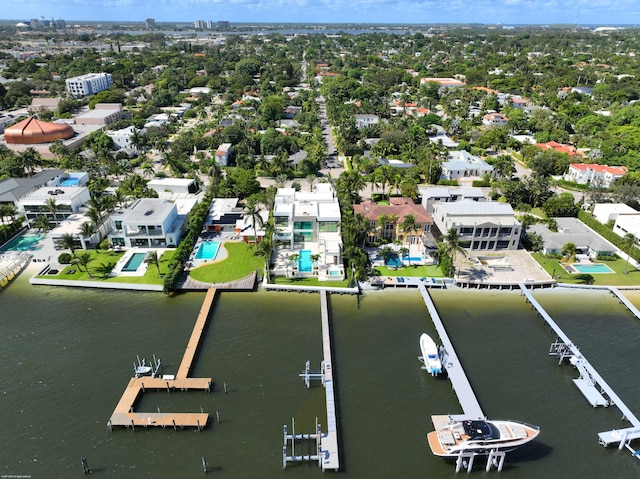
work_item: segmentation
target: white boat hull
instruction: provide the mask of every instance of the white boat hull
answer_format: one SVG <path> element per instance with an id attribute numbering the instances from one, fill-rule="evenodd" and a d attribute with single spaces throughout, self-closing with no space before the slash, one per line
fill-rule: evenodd
<path id="1" fill-rule="evenodd" d="M 424 368 L 433 376 L 441 374 L 443 370 L 438 348 L 436 344 L 430 336 L 424 333 L 420 337 L 419 343 L 422 354 L 421 360 L 424 362 Z"/>
<path id="2" fill-rule="evenodd" d="M 538 427 L 518 421 L 506 420 L 490 420 L 442 421 L 447 416 L 432 416 L 436 430 L 427 434 L 429 445 L 434 455 L 442 457 L 456 458 L 462 453 L 473 453 L 481 455 L 487 455 L 492 452 L 508 452 L 524 445 L 536 438 L 540 431 Z"/>

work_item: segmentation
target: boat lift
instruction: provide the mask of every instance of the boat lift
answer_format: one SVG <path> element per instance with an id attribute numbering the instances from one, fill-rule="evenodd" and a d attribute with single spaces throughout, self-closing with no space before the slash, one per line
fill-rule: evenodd
<path id="1" fill-rule="evenodd" d="M 154 378 L 158 377 L 158 374 L 161 368 L 161 360 L 154 355 L 153 356 L 153 362 L 147 365 L 145 357 L 141 360 L 139 356 L 137 356 L 137 365 L 135 361 L 133 363 L 134 377 L 138 378 L 142 376 L 150 376 Z"/>
<path id="2" fill-rule="evenodd" d="M 304 381 L 307 388 L 310 388 L 311 381 L 315 380 L 317 381 L 321 381 L 322 386 L 325 386 L 325 370 L 326 366 L 325 361 L 321 362 L 321 370 L 310 370 L 310 361 L 306 361 L 305 370 L 301 373 L 299 375 Z"/>
<path id="3" fill-rule="evenodd" d="M 288 429 L 287 425 L 283 425 L 283 434 L 284 438 L 283 445 L 283 469 L 286 469 L 288 463 L 303 462 L 305 461 L 310 462 L 318 461 L 318 466 L 322 467 L 321 440 L 322 436 L 321 427 L 316 417 L 315 434 L 297 434 L 295 432 L 295 418 L 292 418 L 292 433 L 288 435 Z M 300 443 L 300 454 L 296 456 L 296 443 Z M 307 445 L 307 455 L 304 454 L 305 444 Z M 315 454 L 312 454 L 312 449 L 315 443 Z"/>

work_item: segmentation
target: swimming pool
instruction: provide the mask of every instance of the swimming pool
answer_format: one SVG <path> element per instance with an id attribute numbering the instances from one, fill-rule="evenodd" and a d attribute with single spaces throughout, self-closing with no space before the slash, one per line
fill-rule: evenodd
<path id="1" fill-rule="evenodd" d="M 573 264 L 571 265 L 577 272 L 582 273 L 613 273 L 614 271 L 605 264 L 601 263 L 596 263 L 594 264 Z"/>
<path id="2" fill-rule="evenodd" d="M 299 252 L 298 267 L 300 272 L 311 272 L 313 263 L 311 257 L 312 253 L 311 250 L 302 250 Z"/>
<path id="3" fill-rule="evenodd" d="M 61 187 L 65 187 L 78 186 L 80 182 L 78 178 L 65 178 L 60 184 Z"/>
<path id="4" fill-rule="evenodd" d="M 216 256 L 221 242 L 213 241 L 203 241 L 200 245 L 195 255 L 194 259 L 199 260 L 213 260 Z"/>
<path id="5" fill-rule="evenodd" d="M 394 255 L 387 260 L 386 263 L 387 266 L 398 267 L 404 266 L 400 258 L 396 255 Z"/>
<path id="6" fill-rule="evenodd" d="M 14 238 L 1 248 L 0 247 L 0 251 L 29 251 L 40 250 L 42 247 L 42 245 L 36 246 L 37 243 L 45 237 L 45 234 L 24 234 L 24 235 Z"/>
<path id="7" fill-rule="evenodd" d="M 143 262 L 148 253 L 134 253 L 129 259 L 126 263 L 122 269 L 122 272 L 135 272 Z"/>

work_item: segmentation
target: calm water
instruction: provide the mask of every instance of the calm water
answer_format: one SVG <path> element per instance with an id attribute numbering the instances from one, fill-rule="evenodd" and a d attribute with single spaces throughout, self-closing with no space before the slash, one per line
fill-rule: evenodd
<path id="1" fill-rule="evenodd" d="M 292 478 L 323 477 L 319 468 L 307 464 L 281 469 L 282 427 L 295 417 L 299 429 L 310 431 L 317 415 L 324 422 L 322 387 L 307 389 L 298 375 L 307 359 L 317 369 L 322 357 L 319 296 L 281 293 L 222 293 L 218 299 L 193 374 L 213 378 L 218 383 L 213 393 L 147 392 L 137 409 L 221 413 L 221 423 L 212 422 L 205 431 L 161 429 L 107 430 L 106 423 L 131 376 L 134 357 L 161 356 L 167 374 L 176 372 L 204 295 L 193 293 L 170 298 L 154 293 L 89 291 L 31 287 L 25 275 L 0 293 L 0 365 L 2 406 L 0 452 L 0 475 L 29 475 L 34 478 L 82 477 L 80 458 L 85 456 L 95 476 L 129 478 L 169 478 L 202 476 L 201 457 L 205 456 L 215 477 L 242 478 Z M 542 426 L 539 442 L 509 456 L 500 477 L 517 478 L 562 477 L 638 477 L 640 464 L 627 453 L 598 446 L 597 432 L 623 426 L 616 409 L 592 409 L 573 384 L 574 369 L 546 355 L 553 336 L 517 292 L 434 291 L 432 295 L 488 417 L 521 419 Z M 454 478 L 454 466 L 430 454 L 424 434 L 431 429 L 430 414 L 462 412 L 448 381 L 434 379 L 420 369 L 418 338 L 421 332 L 436 333 L 416 290 L 367 294 L 358 305 L 354 297 L 330 296 L 330 307 L 334 337 L 339 423 L 342 434 L 342 477 L 359 478 Z M 640 364 L 640 323 L 605 293 L 545 291 L 535 295 L 631 408 L 640 415 L 640 392 L 636 377 Z M 488 475 L 478 466 L 473 476 Z M 228 394 L 222 392 L 222 381 L 228 382 Z"/>

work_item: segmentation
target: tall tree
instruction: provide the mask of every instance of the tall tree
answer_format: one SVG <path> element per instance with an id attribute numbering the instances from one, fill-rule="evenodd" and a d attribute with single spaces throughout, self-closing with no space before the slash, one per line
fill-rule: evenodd
<path id="1" fill-rule="evenodd" d="M 417 228 L 416 221 L 416 216 L 412 214 L 407 214 L 402 220 L 400 225 L 400 229 L 408 235 L 409 239 L 408 243 L 411 244 L 412 234 Z M 411 259 L 410 254 L 408 255 L 409 261 L 409 266 L 411 263 Z"/>
<path id="2" fill-rule="evenodd" d="M 245 225 L 249 220 L 252 225 L 254 233 L 254 241 L 256 245 L 258 244 L 257 229 L 264 227 L 264 221 L 261 215 L 261 210 L 257 203 L 249 203 L 244 214 L 244 221 Z"/>
<path id="3" fill-rule="evenodd" d="M 157 270 L 157 274 L 158 278 L 161 276 L 159 264 L 159 259 L 158 254 L 156 250 L 151 250 L 147 255 L 144 260 L 145 264 L 150 264 L 155 266 Z"/>

